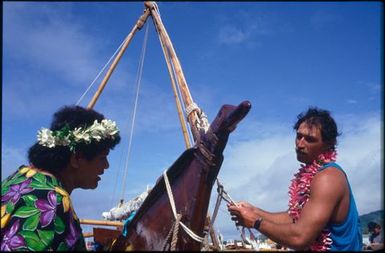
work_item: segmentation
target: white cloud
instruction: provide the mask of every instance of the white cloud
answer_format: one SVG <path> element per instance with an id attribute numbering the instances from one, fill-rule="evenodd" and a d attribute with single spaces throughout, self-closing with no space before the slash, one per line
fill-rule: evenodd
<path id="1" fill-rule="evenodd" d="M 111 48 L 111 45 L 106 46 L 110 41 L 91 33 L 93 30 L 86 26 L 84 22 L 75 18 L 71 3 L 63 3 L 55 4 L 49 3 L 36 5 L 31 3 L 10 2 L 4 5 L 3 20 L 4 56 L 5 60 L 3 68 L 4 77 L 3 86 L 4 97 L 3 102 L 4 112 L 8 113 L 6 119 L 17 119 L 25 117 L 38 117 L 52 112 L 52 108 L 57 108 L 65 104 L 76 103 L 83 92 L 96 76 L 99 71 L 113 53 L 114 48 L 110 51 L 111 55 L 103 55 L 101 48 Z M 115 71 L 114 76 L 110 79 L 115 83 L 104 90 L 107 95 L 129 90 L 127 86 L 132 78 L 127 72 Z M 87 96 L 91 98 L 104 74 L 103 72 Z M 119 67 L 135 71 L 129 62 L 123 60 Z M 44 106 L 36 107 L 36 101 L 44 101 Z M 123 40 L 126 34 L 121 34 Z M 47 87 L 56 87 L 48 90 Z"/>
<path id="2" fill-rule="evenodd" d="M 260 39 L 254 37 L 261 35 L 265 35 L 272 32 L 267 27 L 266 18 L 264 14 L 260 13 L 251 12 L 245 11 L 239 11 L 239 12 L 226 15 L 226 17 L 221 17 L 222 21 L 222 25 L 219 25 L 220 29 L 218 32 L 217 38 L 219 42 L 228 45 L 245 44 L 249 47 L 253 47 L 260 44 Z"/>
<path id="3" fill-rule="evenodd" d="M 220 29 L 218 37 L 220 42 L 226 44 L 236 44 L 246 41 L 249 36 L 250 35 L 248 31 L 244 31 L 241 29 L 233 25 L 229 25 L 222 27 L 221 30 Z"/>

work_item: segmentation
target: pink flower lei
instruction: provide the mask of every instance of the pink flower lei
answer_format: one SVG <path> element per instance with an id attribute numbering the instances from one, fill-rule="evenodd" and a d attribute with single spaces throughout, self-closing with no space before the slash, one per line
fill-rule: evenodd
<path id="1" fill-rule="evenodd" d="M 289 203 L 289 209 L 288 213 L 295 223 L 299 218 L 303 207 L 309 199 L 310 195 L 310 187 L 312 179 L 323 165 L 330 162 L 335 162 L 337 154 L 335 150 L 324 153 L 318 156 L 317 160 L 314 160 L 312 164 L 306 165 L 301 164 L 301 167 L 292 180 L 291 186 L 289 188 L 289 194 L 290 198 Z M 321 233 L 310 247 L 311 250 L 318 251 L 322 251 L 329 250 L 332 243 L 332 239 L 330 237 L 331 232 L 327 229 L 323 229 Z"/>

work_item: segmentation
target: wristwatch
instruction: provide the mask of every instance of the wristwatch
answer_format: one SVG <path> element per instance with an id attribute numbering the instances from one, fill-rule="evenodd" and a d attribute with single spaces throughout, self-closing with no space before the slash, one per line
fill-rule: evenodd
<path id="1" fill-rule="evenodd" d="M 260 218 L 256 220 L 253 227 L 257 230 L 259 230 L 259 228 L 263 219 L 261 216 Z"/>

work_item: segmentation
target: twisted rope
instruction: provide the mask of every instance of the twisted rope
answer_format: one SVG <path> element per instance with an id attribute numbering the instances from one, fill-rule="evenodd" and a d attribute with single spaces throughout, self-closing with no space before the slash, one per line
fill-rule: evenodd
<path id="1" fill-rule="evenodd" d="M 174 224 L 173 235 L 171 245 L 171 251 L 175 251 L 178 237 L 179 227 L 180 221 L 182 216 L 181 214 L 177 214 L 177 218 Z"/>
<path id="2" fill-rule="evenodd" d="M 182 226 L 182 227 L 189 236 L 196 241 L 202 243 L 204 239 L 204 238 L 197 235 L 184 224 L 180 221 L 181 219 L 181 214 L 177 214 L 176 210 L 175 203 L 171 189 L 171 187 L 167 176 L 167 172 L 165 170 L 163 173 L 163 179 L 164 177 L 167 192 L 170 202 L 171 207 L 175 220 L 174 224 L 172 225 L 178 227 L 180 226 L 178 225 Z M 175 237 L 177 241 L 177 236 L 173 235 L 173 241 Z M 175 227 L 174 226 L 174 231 L 175 231 Z"/>

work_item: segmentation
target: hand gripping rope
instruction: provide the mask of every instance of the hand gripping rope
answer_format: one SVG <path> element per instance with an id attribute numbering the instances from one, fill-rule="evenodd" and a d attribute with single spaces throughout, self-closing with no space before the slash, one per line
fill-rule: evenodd
<path id="1" fill-rule="evenodd" d="M 230 196 L 224 189 L 223 185 L 219 182 L 218 177 L 217 179 L 217 189 L 218 195 L 214 211 L 212 217 L 211 223 L 209 224 L 211 229 L 213 225 L 219 209 L 220 203 L 222 199 L 229 203 L 230 204 L 237 206 L 238 206 L 235 202 Z M 246 240 L 245 231 L 245 227 L 242 227 L 241 231 L 239 231 L 239 227 L 237 225 L 236 227 L 239 232 L 240 232 L 242 240 L 244 241 L 248 241 Z M 250 239 L 251 241 L 255 241 L 255 236 L 252 232 L 250 228 L 248 228 L 249 233 L 250 235 Z"/>

